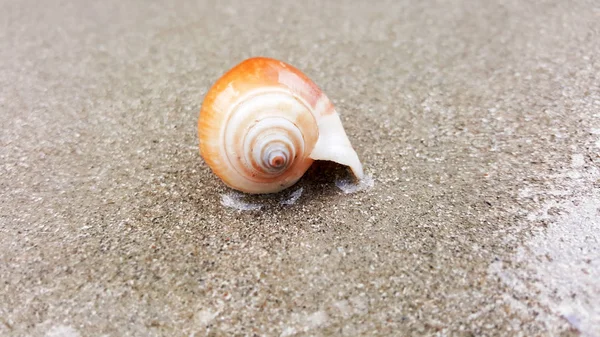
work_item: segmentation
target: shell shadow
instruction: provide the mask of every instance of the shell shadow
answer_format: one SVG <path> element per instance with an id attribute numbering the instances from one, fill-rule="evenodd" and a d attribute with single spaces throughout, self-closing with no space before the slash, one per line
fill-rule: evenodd
<path id="1" fill-rule="evenodd" d="M 222 204 L 233 203 L 229 205 L 233 209 L 264 211 L 268 209 L 295 209 L 309 204 L 330 202 L 338 198 L 343 192 L 335 185 L 335 181 L 341 179 L 352 179 L 352 174 L 347 167 L 330 161 L 315 161 L 298 182 L 294 185 L 278 193 L 258 195 L 242 193 L 229 189 L 227 193 L 223 194 L 221 198 L 230 198 L 234 200 L 221 200 Z"/>

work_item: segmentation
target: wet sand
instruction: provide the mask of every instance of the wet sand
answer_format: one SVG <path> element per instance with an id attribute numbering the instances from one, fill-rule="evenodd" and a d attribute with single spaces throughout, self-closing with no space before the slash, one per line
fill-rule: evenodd
<path id="1" fill-rule="evenodd" d="M 600 8 L 595 1 L 479 2 L 451 1 L 307 2 L 252 1 L 248 2 L 44 1 L 0 1 L 0 328 L 2 336 L 417 336 L 599 336 L 600 218 Z M 245 58 L 258 55 L 281 59 L 305 71 L 331 98 L 373 185 L 348 194 L 338 186 L 351 175 L 345 168 L 330 163 L 316 162 L 296 186 L 274 196 L 237 195 L 214 176 L 198 153 L 197 117 L 205 92 L 221 74 Z M 239 203 L 261 206 L 239 211 Z"/>

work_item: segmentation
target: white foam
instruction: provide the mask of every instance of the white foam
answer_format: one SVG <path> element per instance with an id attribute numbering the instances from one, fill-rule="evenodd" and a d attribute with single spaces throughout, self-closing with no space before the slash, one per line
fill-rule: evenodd
<path id="1" fill-rule="evenodd" d="M 329 318 L 326 312 L 324 311 L 318 311 L 306 316 L 304 321 L 305 329 L 305 330 L 309 330 L 320 327 L 325 326 L 328 324 Z"/>
<path id="2" fill-rule="evenodd" d="M 572 155 L 571 166 L 574 168 L 581 167 L 585 165 L 585 159 L 583 154 L 574 154 Z"/>
<path id="3" fill-rule="evenodd" d="M 280 337 L 285 337 L 292 336 L 296 334 L 297 334 L 297 330 L 293 327 L 288 327 L 290 326 L 283 328 L 281 335 L 280 333 Z"/>
<path id="4" fill-rule="evenodd" d="M 228 194 L 221 194 L 221 204 L 226 207 L 235 209 L 241 211 L 250 211 L 259 210 L 264 206 L 262 205 L 253 203 L 249 203 L 242 200 L 242 195 L 235 193 Z"/>
<path id="5" fill-rule="evenodd" d="M 571 159 L 571 168 L 550 177 L 554 179 L 558 185 L 552 190 L 527 187 L 520 191 L 521 197 L 554 196 L 535 210 L 527 215 L 523 228 L 535 228 L 535 224 L 542 222 L 546 224 L 544 228 L 534 232 L 511 259 L 514 263 L 505 264 L 499 261 L 489 265 L 488 273 L 496 277 L 509 288 L 513 298 L 517 301 L 521 298 L 529 298 L 535 300 L 516 303 L 507 302 L 512 307 L 519 306 L 544 324 L 552 333 L 557 334 L 564 329 L 564 324 L 576 329 L 585 337 L 599 337 L 600 325 L 600 285 L 597 281 L 600 277 L 600 191 L 594 189 L 592 184 L 600 178 L 600 170 L 591 166 L 585 167 L 584 154 L 574 154 Z"/>
<path id="6" fill-rule="evenodd" d="M 77 330 L 70 326 L 60 325 L 51 328 L 45 335 L 45 337 L 80 337 L 80 333 Z"/>
<path id="7" fill-rule="evenodd" d="M 210 324 L 219 313 L 218 312 L 214 312 L 208 309 L 204 309 L 196 313 L 195 318 L 195 322 L 197 326 L 202 327 L 206 326 L 206 325 Z"/>
<path id="8" fill-rule="evenodd" d="M 532 238 L 526 245 L 527 250 L 522 250 L 518 259 L 527 261 L 535 273 L 537 282 L 533 282 L 534 287 L 538 292 L 539 300 L 557 313 L 564 317 L 586 336 L 592 336 L 592 331 L 600 331 L 600 283 L 596 280 L 600 279 L 600 215 L 598 211 L 600 204 L 600 193 L 575 200 L 556 203 L 554 207 L 565 211 L 554 217 L 547 230 Z"/>
<path id="9" fill-rule="evenodd" d="M 350 317 L 352 314 L 352 308 L 349 304 L 347 300 L 342 300 L 333 303 L 333 306 L 338 309 L 341 314 L 346 318 Z"/>
<path id="10" fill-rule="evenodd" d="M 349 179 L 344 179 L 336 180 L 335 185 L 346 194 L 354 193 L 366 190 L 372 188 L 374 185 L 374 181 L 373 176 L 369 174 L 365 174 L 364 178 L 357 182 L 355 182 Z"/>
<path id="11" fill-rule="evenodd" d="M 303 188 L 301 187 L 292 193 L 288 198 L 281 201 L 280 202 L 281 205 L 292 205 L 296 203 L 297 201 L 301 196 L 303 192 Z"/>

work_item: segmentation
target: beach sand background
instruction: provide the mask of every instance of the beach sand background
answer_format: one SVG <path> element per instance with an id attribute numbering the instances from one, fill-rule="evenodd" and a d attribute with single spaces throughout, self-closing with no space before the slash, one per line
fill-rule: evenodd
<path id="1" fill-rule="evenodd" d="M 600 7 L 597 1 L 397 1 L 141 1 L 0 1 L 0 336 L 600 336 L 600 59 Z M 197 117 L 205 92 L 223 72 L 252 55 L 275 57 L 300 68 L 324 90 L 338 108 L 347 133 L 373 182 L 358 191 L 348 191 L 349 171 L 331 163 L 316 163 L 297 185 L 277 195 L 260 197 L 240 195 L 225 187 L 205 164 L 198 152 Z"/>

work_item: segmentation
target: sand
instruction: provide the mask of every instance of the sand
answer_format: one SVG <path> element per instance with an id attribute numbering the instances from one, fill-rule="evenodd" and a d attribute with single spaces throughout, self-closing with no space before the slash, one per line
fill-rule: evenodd
<path id="1" fill-rule="evenodd" d="M 599 279 L 600 265 L 600 173 L 600 8 L 596 1 L 379 1 L 368 5 L 363 1 L 99 1 L 0 1 L 0 336 L 600 336 Z M 251 55 L 279 58 L 301 69 L 321 87 L 337 107 L 349 137 L 372 181 L 358 190 L 348 185 L 349 170 L 330 163 L 315 163 L 299 183 L 277 195 L 259 197 L 240 194 L 226 187 L 209 169 L 198 153 L 197 117 L 205 92 L 223 72 Z"/>

